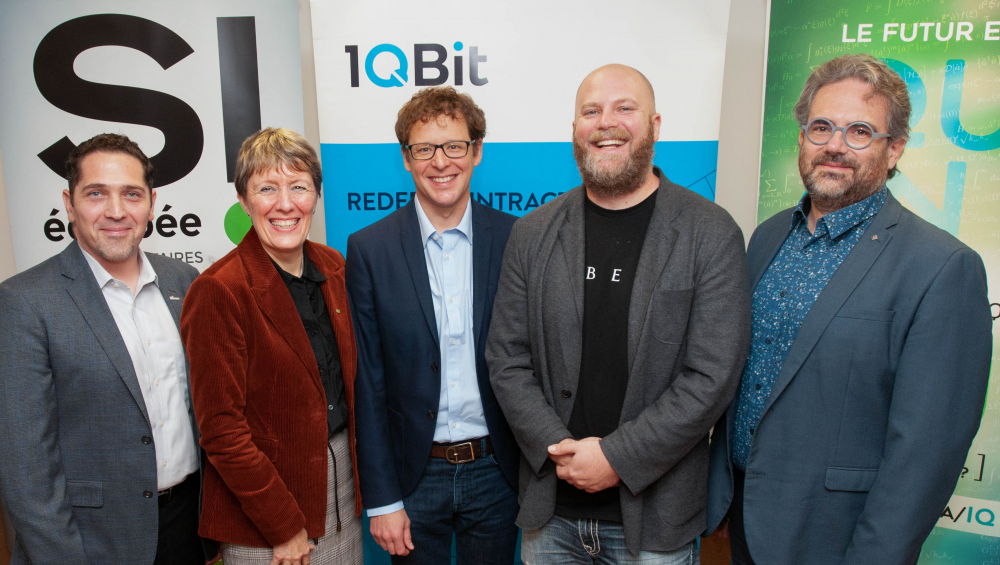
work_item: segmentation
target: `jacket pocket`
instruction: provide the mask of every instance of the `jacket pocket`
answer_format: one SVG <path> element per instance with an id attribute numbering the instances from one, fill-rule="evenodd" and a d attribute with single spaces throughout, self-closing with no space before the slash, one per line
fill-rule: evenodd
<path id="1" fill-rule="evenodd" d="M 653 291 L 651 299 L 651 315 L 649 321 L 653 335 L 659 342 L 674 344 L 682 343 L 685 335 L 694 291 L 694 287 L 687 289 L 675 290 L 659 289 Z"/>
<path id="2" fill-rule="evenodd" d="M 838 467 L 828 467 L 825 480 L 825 488 L 832 491 L 863 492 L 869 492 L 878 475 L 879 469 L 852 468 Z"/>
<path id="3" fill-rule="evenodd" d="M 83 481 L 67 480 L 67 495 L 72 506 L 77 507 L 85 507 L 98 508 L 103 506 L 103 489 L 102 482 L 92 481 Z"/>
<path id="4" fill-rule="evenodd" d="M 836 314 L 837 317 L 844 318 L 858 319 L 885 322 L 891 322 L 894 317 L 895 311 L 891 310 L 884 310 L 843 307 Z"/>

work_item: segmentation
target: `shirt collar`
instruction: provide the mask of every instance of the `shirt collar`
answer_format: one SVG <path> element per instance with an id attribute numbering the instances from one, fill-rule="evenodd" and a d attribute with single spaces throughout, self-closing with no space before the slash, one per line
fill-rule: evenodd
<path id="1" fill-rule="evenodd" d="M 140 249 L 137 254 L 140 265 L 140 271 L 137 283 L 136 293 L 147 284 L 152 283 L 158 285 L 158 277 L 149 261 L 146 258 L 144 253 Z M 93 257 L 81 247 L 79 247 L 85 259 L 90 267 L 97 281 L 99 288 L 102 288 L 115 278 Z"/>
<path id="2" fill-rule="evenodd" d="M 824 216 L 818 220 L 817 224 L 822 221 L 828 232 L 830 239 L 836 239 L 856 226 L 874 216 L 881 208 L 887 198 L 887 190 L 884 185 L 878 191 L 863 200 Z M 811 207 L 811 202 L 808 194 L 805 194 L 799 202 L 792 214 L 791 228 L 793 229 L 801 222 L 807 221 L 808 213 Z"/>
<path id="3" fill-rule="evenodd" d="M 328 280 L 318 269 L 310 259 L 304 247 L 303 254 L 302 273 L 300 277 L 296 277 L 282 269 L 273 259 L 271 261 L 286 285 L 290 284 L 294 280 L 298 278 L 305 279 L 317 283 L 321 283 Z"/>
<path id="4" fill-rule="evenodd" d="M 420 203 L 419 199 L 415 197 L 414 201 L 416 208 L 421 235 L 421 242 L 425 247 L 427 242 L 436 232 L 436 230 L 424 211 Z M 462 218 L 457 227 L 445 231 L 456 230 L 465 236 L 471 245 L 472 241 L 471 209 L 472 199 L 471 194 Z"/>

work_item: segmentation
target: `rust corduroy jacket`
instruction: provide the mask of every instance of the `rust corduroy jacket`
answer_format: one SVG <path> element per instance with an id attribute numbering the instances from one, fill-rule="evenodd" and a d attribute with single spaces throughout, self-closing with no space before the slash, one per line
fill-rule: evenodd
<path id="1" fill-rule="evenodd" d="M 200 535 L 214 540 L 258 547 L 271 547 L 288 541 L 305 526 L 309 539 L 324 535 L 327 498 L 327 405 L 315 356 L 288 289 L 266 253 L 252 228 L 238 246 L 195 279 L 185 299 L 181 319 L 181 333 L 189 360 L 192 398 L 202 444 L 208 456 L 204 478 Z M 307 241 L 304 246 L 311 260 L 328 280 L 321 285 L 336 337 L 341 360 L 349 415 L 348 424 L 357 516 L 362 507 L 358 483 L 355 444 L 354 390 L 357 356 L 344 278 L 344 258 L 334 249 Z"/>

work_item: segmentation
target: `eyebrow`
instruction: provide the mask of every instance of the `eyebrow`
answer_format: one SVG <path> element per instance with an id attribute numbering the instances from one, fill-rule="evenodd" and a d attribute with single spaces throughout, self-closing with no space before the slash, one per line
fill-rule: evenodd
<path id="1" fill-rule="evenodd" d="M 631 97 L 625 97 L 613 101 L 613 105 L 617 105 L 625 103 L 634 105 L 638 106 L 639 104 L 637 100 Z M 581 108 L 589 106 L 600 106 L 601 104 L 596 101 L 586 101 L 581 104 Z"/>
<path id="2" fill-rule="evenodd" d="M 101 183 L 93 183 L 80 187 L 80 190 L 97 189 L 105 189 L 111 187 L 112 185 Z M 136 185 L 124 185 L 124 190 L 138 190 L 149 191 L 148 187 Z"/>

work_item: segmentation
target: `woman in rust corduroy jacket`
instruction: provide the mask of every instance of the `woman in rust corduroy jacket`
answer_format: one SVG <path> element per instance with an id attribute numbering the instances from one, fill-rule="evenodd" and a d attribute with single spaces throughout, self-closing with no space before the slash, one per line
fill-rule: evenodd
<path id="1" fill-rule="evenodd" d="M 360 497 L 356 467 L 353 388 L 357 359 L 344 278 L 344 259 L 338 251 L 305 240 L 321 186 L 320 164 L 308 142 L 289 130 L 269 128 L 245 140 L 238 159 L 236 183 L 239 199 L 254 224 L 241 243 L 197 278 L 186 296 L 181 321 L 181 332 L 189 360 L 194 409 L 207 457 L 199 534 L 222 542 L 225 564 L 271 563 L 272 548 L 276 564 L 291 565 L 326 563 L 361 563 Z M 314 285 L 299 288 L 321 290 L 336 342 L 335 354 L 318 359 L 316 333 L 308 334 L 304 321 L 317 322 L 322 316 L 304 317 L 314 293 L 293 295 L 294 284 Z M 337 408 L 338 398 L 329 398 L 329 359 L 339 356 L 345 417 L 327 415 Z M 346 424 L 346 433 L 340 433 L 344 461 L 327 460 L 336 450 L 332 428 Z M 353 512 L 339 512 L 335 503 L 346 504 L 344 498 L 353 498 Z M 338 472 L 343 492 L 327 488 Z"/>

